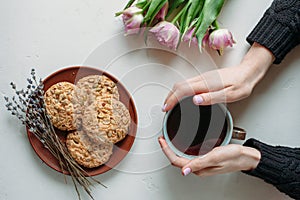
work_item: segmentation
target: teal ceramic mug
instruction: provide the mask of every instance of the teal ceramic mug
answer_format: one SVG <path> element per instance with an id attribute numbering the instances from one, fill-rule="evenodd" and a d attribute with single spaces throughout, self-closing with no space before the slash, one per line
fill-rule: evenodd
<path id="1" fill-rule="evenodd" d="M 166 113 L 163 122 L 163 135 L 170 148 L 178 155 L 187 158 L 192 159 L 196 157 L 201 156 L 212 150 L 214 147 L 227 145 L 233 139 L 245 140 L 246 131 L 241 128 L 235 127 L 233 121 L 231 114 L 224 104 L 217 104 L 206 106 L 198 106 L 193 103 L 192 96 L 184 98 L 175 105 L 174 108 Z"/>

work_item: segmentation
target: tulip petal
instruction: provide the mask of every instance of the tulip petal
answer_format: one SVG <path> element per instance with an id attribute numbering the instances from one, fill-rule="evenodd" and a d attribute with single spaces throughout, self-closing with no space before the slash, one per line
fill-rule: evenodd
<path id="1" fill-rule="evenodd" d="M 226 29 L 217 29 L 210 34 L 209 39 L 209 43 L 208 41 L 209 47 L 210 47 L 215 50 L 217 50 L 220 55 L 222 55 L 224 50 L 224 48 L 228 47 L 228 46 L 232 47 L 234 43 L 235 43 L 232 35 L 230 31 Z"/>
<path id="2" fill-rule="evenodd" d="M 152 33 L 153 33 L 159 43 L 169 48 L 174 50 L 176 49 L 179 42 L 179 40 L 180 34 L 178 29 L 175 25 L 171 23 L 166 21 L 161 21 L 163 22 L 160 22 L 155 26 L 148 31 Z"/>

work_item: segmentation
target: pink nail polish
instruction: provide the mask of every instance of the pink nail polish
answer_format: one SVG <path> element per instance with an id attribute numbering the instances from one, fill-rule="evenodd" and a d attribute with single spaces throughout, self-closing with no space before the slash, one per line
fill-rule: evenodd
<path id="1" fill-rule="evenodd" d="M 168 104 L 164 104 L 162 108 L 162 111 L 165 112 L 167 105 Z"/>
<path id="2" fill-rule="evenodd" d="M 191 173 L 191 168 L 187 168 L 183 170 L 183 175 L 186 176 Z"/>
<path id="3" fill-rule="evenodd" d="M 193 99 L 195 104 L 201 104 L 203 102 L 203 98 L 199 95 L 196 96 L 195 95 Z"/>

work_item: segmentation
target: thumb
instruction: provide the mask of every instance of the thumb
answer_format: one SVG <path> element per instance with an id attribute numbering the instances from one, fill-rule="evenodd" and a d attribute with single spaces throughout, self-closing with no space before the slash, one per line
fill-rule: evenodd
<path id="1" fill-rule="evenodd" d="M 195 95 L 194 94 L 193 100 L 194 104 L 199 105 L 209 105 L 218 103 L 222 103 L 227 102 L 226 94 L 224 90 L 219 90 L 221 91 L 217 91 L 211 92 L 203 93 Z"/>
<path id="2" fill-rule="evenodd" d="M 189 163 L 182 167 L 182 174 L 185 176 L 191 173 L 191 172 L 195 172 L 203 169 L 207 167 L 208 166 L 206 162 L 204 162 L 205 160 L 206 155 L 203 155 L 203 156 L 196 158 L 190 161 Z"/>

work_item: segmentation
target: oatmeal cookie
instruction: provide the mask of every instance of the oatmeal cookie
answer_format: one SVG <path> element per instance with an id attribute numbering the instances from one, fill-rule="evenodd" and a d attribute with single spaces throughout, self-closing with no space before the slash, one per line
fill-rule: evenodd
<path id="1" fill-rule="evenodd" d="M 45 92 L 44 97 L 47 112 L 53 125 L 54 126 L 59 129 L 62 130 L 66 131 L 75 130 L 76 128 L 74 116 L 74 111 L 76 108 L 76 106 L 74 110 L 73 100 L 74 89 L 75 85 L 68 82 L 60 82 L 53 85 Z"/>
<path id="2" fill-rule="evenodd" d="M 89 105 L 98 97 L 108 96 L 116 99 L 119 100 L 119 94 L 117 86 L 113 81 L 106 76 L 104 75 L 90 75 L 80 79 L 76 84 L 77 87 L 76 92 L 76 100 L 80 105 L 85 106 Z"/>
<path id="3" fill-rule="evenodd" d="M 109 143 L 105 138 L 98 137 L 97 138 L 95 134 L 89 134 L 94 136 L 93 137 L 89 137 L 84 131 L 78 131 L 70 133 L 69 133 L 66 140 L 66 145 L 68 150 L 77 163 L 83 166 L 88 168 L 92 168 L 97 167 L 107 162 L 111 156 L 112 154 L 113 145 L 110 141 Z"/>
<path id="4" fill-rule="evenodd" d="M 99 135 L 105 133 L 105 137 L 114 144 L 124 139 L 128 132 L 131 121 L 130 113 L 126 107 L 123 103 L 115 99 L 107 97 L 108 98 L 98 98 L 93 104 L 86 108 L 83 115 L 82 122 L 83 128 L 91 132 L 98 132 Z"/>

